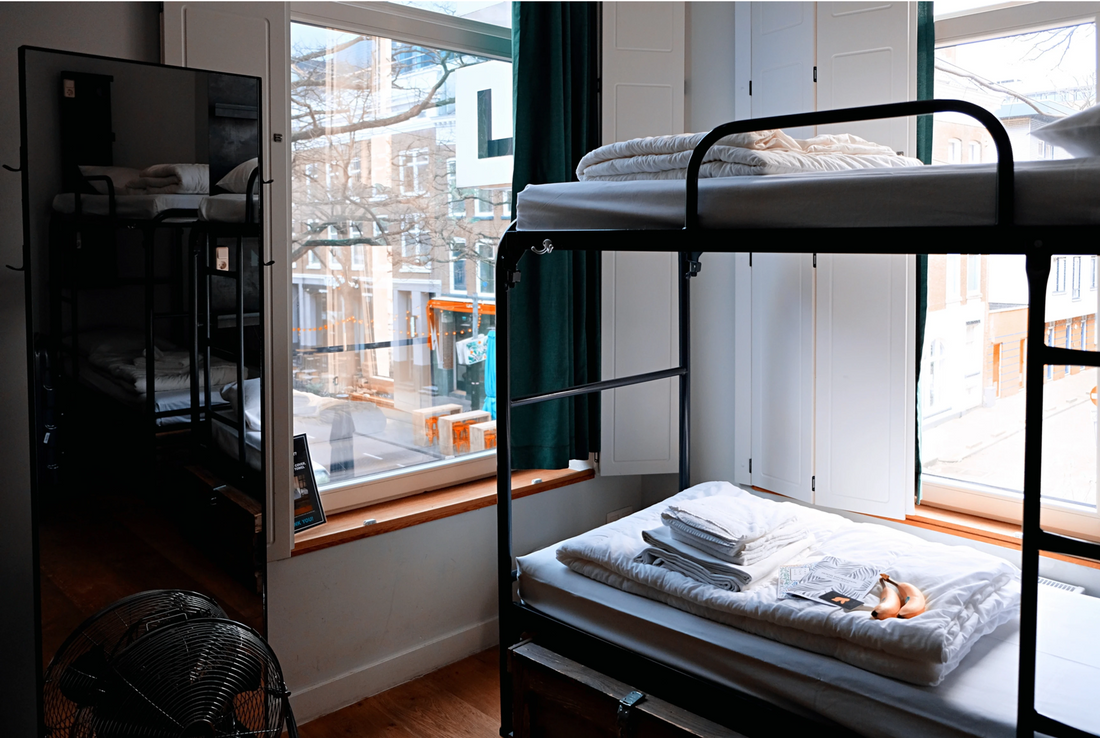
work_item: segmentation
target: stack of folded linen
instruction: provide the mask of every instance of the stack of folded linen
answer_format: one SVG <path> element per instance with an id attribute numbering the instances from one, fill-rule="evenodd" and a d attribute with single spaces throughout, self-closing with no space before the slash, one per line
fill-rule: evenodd
<path id="1" fill-rule="evenodd" d="M 162 164 L 149 167 L 141 171 L 138 177 L 126 183 L 127 194 L 145 194 L 153 195 L 172 194 L 207 194 L 209 190 L 209 168 L 208 164 L 187 163 L 183 164 Z"/>
<path id="2" fill-rule="evenodd" d="M 702 500 L 690 500 L 670 505 L 662 514 L 662 521 L 670 530 L 671 536 L 677 540 L 708 552 L 714 556 L 735 565 L 752 565 L 769 557 L 779 550 L 806 538 L 806 527 L 797 521 L 792 507 L 779 505 L 751 496 L 739 498 L 716 496 Z"/>
<path id="3" fill-rule="evenodd" d="M 663 527 L 642 531 L 643 540 L 649 545 L 634 558 L 637 563 L 658 566 L 721 589 L 737 592 L 770 575 L 780 566 L 796 557 L 814 542 L 805 526 L 798 523 L 791 508 L 772 504 L 753 497 L 728 497 L 716 496 L 700 500 L 688 500 L 670 505 L 662 514 Z"/>

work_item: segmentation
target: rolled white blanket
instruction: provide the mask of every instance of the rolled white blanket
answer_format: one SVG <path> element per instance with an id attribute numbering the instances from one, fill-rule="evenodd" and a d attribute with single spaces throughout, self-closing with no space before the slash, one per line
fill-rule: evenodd
<path id="1" fill-rule="evenodd" d="M 133 194 L 209 194 L 209 168 L 208 164 L 190 163 L 183 164 L 160 164 L 149 167 L 141 171 L 139 177 L 128 182 L 126 186 Z"/>
<path id="2" fill-rule="evenodd" d="M 780 130 L 768 130 L 759 132 L 736 134 L 722 138 L 705 153 L 699 174 L 701 178 L 870 168 L 920 166 L 920 160 L 898 155 L 887 146 L 872 143 L 851 134 L 823 135 L 804 140 L 794 139 Z M 635 139 L 601 146 L 581 158 L 576 173 L 580 181 L 624 181 L 648 179 L 685 179 L 692 152 L 707 134 L 695 133 Z"/>
<path id="3" fill-rule="evenodd" d="M 804 539 L 776 551 L 756 564 L 747 566 L 735 566 L 681 541 L 675 540 L 667 527 L 663 526 L 642 532 L 643 540 L 649 545 L 634 558 L 637 563 L 658 566 L 681 574 L 689 578 L 727 591 L 740 592 L 753 582 L 767 577 L 781 565 L 795 558 L 811 545 L 813 539 Z"/>

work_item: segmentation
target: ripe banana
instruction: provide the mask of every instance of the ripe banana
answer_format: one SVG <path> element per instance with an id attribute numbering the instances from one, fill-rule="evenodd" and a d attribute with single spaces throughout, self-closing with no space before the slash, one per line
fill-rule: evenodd
<path id="1" fill-rule="evenodd" d="M 896 616 L 900 618 L 911 618 L 917 616 L 926 611 L 926 599 L 922 592 L 914 586 L 907 583 L 891 580 L 891 581 L 898 589 L 902 602 L 902 606 Z"/>
<path id="2" fill-rule="evenodd" d="M 882 590 L 880 601 L 875 609 L 871 614 L 872 618 L 881 620 L 895 617 L 900 610 L 903 604 L 897 592 L 887 584 L 891 581 L 887 574 L 880 574 Z"/>

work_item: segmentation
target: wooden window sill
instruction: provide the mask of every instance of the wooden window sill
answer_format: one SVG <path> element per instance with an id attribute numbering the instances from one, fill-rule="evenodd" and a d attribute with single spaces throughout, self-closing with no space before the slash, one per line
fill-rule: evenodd
<path id="1" fill-rule="evenodd" d="M 401 498 L 331 515 L 324 524 L 295 535 L 294 546 L 291 555 L 296 556 L 349 542 L 495 505 L 497 496 L 496 481 L 494 477 Z M 513 472 L 513 500 L 595 478 L 595 473 L 592 469 L 582 470 L 563 469 L 559 470 L 528 470 Z M 365 526 L 363 521 L 371 519 L 377 521 Z"/>
<path id="2" fill-rule="evenodd" d="M 905 524 L 1016 550 L 1022 550 L 1022 533 L 1019 525 L 944 509 L 920 505 L 915 513 L 908 515 L 904 521 L 894 521 Z M 1100 569 L 1100 562 L 1056 553 L 1043 551 L 1042 556 L 1092 568 Z"/>

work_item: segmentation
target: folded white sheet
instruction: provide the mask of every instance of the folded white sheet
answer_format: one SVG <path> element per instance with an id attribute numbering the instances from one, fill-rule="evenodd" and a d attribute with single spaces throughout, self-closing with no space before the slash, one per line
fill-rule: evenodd
<path id="1" fill-rule="evenodd" d="M 796 512 L 793 506 L 781 505 L 751 496 L 713 495 L 703 499 L 687 500 L 680 502 L 670 502 L 661 516 L 666 525 L 682 524 L 681 530 L 699 531 L 710 536 L 715 544 L 724 546 L 731 555 L 740 552 L 746 545 L 776 533 L 795 518 Z"/>
<path id="2" fill-rule="evenodd" d="M 778 129 L 751 133 L 736 134 L 720 139 L 705 155 L 700 171 L 700 178 L 763 174 L 835 171 L 870 168 L 920 166 L 921 161 L 898 155 L 888 147 L 872 143 L 850 134 L 824 135 L 804 140 L 794 139 Z M 707 134 L 695 133 L 635 139 L 602 146 L 583 156 L 576 171 L 579 181 L 620 181 L 662 179 L 685 179 L 692 152 Z"/>
<path id="3" fill-rule="evenodd" d="M 190 163 L 182 164 L 162 164 L 149 167 L 141 171 L 139 177 L 127 183 L 127 190 L 132 194 L 182 194 L 186 193 L 205 194 L 209 193 L 209 168 L 208 164 Z"/>
<path id="4" fill-rule="evenodd" d="M 562 543 L 556 557 L 572 570 L 601 582 L 764 637 L 831 656 L 865 669 L 911 683 L 935 685 L 954 669 L 978 639 L 1012 617 L 1019 606 L 1019 571 L 1010 563 L 967 547 L 932 543 L 885 526 L 855 523 L 839 516 L 789 503 L 774 503 L 791 507 L 816 540 L 800 559 L 805 564 L 827 555 L 870 564 L 921 589 L 928 599 L 928 611 L 912 619 L 872 620 L 870 614 L 873 602 L 849 612 L 805 600 L 777 599 L 775 574 L 753 583 L 741 592 L 728 592 L 690 579 L 681 574 L 633 561 L 643 547 L 642 531 L 657 527 L 665 502 Z M 672 504 L 715 495 L 743 497 L 749 494 L 724 482 L 711 482 L 691 488 L 668 500 Z"/>
<path id="5" fill-rule="evenodd" d="M 665 568 L 701 582 L 729 591 L 741 591 L 752 583 L 773 574 L 779 566 L 797 557 L 810 546 L 812 540 L 803 540 L 792 543 L 756 564 L 748 566 L 735 566 L 691 545 L 674 539 L 669 528 L 664 525 L 654 529 L 643 531 L 643 539 L 648 545 L 635 558 L 636 562 Z"/>
<path id="6" fill-rule="evenodd" d="M 728 541 L 692 527 L 678 520 L 668 520 L 662 517 L 673 539 L 698 548 L 719 559 L 735 565 L 753 565 L 769 557 L 781 549 L 806 537 L 806 529 L 790 520 L 771 533 L 741 546 L 731 546 Z"/>

